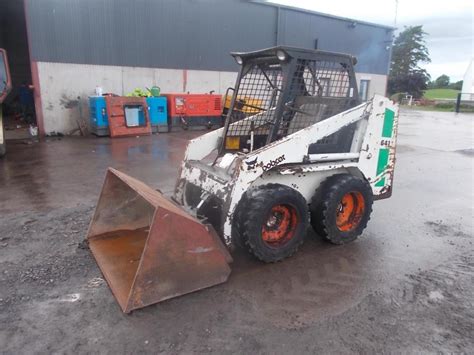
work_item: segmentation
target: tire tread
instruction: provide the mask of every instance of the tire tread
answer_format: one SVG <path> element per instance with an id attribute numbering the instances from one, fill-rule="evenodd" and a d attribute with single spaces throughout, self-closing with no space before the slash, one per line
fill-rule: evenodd
<path id="1" fill-rule="evenodd" d="M 325 240 L 334 244 L 344 244 L 357 238 L 367 226 L 369 220 L 371 215 L 373 201 L 371 188 L 367 181 L 349 174 L 337 174 L 331 176 L 323 182 L 311 201 L 311 223 L 315 231 Z M 365 216 L 355 230 L 345 233 L 350 236 L 345 240 L 338 236 L 334 236 L 331 230 L 333 226 L 330 221 L 328 214 L 341 189 L 353 181 L 363 182 L 365 191 L 362 191 L 366 200 L 366 209 Z"/>
<path id="2" fill-rule="evenodd" d="M 264 210 L 268 203 L 270 197 L 278 197 L 287 194 L 292 191 L 294 197 L 300 206 L 305 206 L 306 215 L 302 216 L 301 221 L 303 230 L 301 233 L 306 234 L 307 220 L 307 202 L 301 194 L 292 188 L 278 184 L 267 184 L 255 188 L 249 189 L 242 198 L 239 210 L 241 212 L 237 212 L 237 220 L 236 226 L 240 235 L 241 242 L 248 250 L 254 256 L 261 261 L 268 263 L 277 262 L 293 255 L 303 243 L 305 238 L 298 236 L 294 237 L 296 241 L 291 246 L 289 249 L 277 256 L 269 250 L 261 247 L 256 242 L 251 236 L 251 233 L 257 233 L 256 228 L 261 228 L 261 223 L 257 223 L 256 212 Z"/>

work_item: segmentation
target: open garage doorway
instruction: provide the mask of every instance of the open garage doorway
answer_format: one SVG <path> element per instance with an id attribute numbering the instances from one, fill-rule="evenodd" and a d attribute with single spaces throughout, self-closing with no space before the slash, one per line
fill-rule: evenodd
<path id="1" fill-rule="evenodd" d="M 3 123 L 6 142 L 18 139 L 27 139 L 33 137 L 37 132 L 37 120 L 35 112 L 34 95 L 34 90 L 32 80 L 25 13 L 24 1 L 20 0 L 0 0 L 0 47 L 6 50 L 9 62 L 12 85 L 12 90 L 3 104 Z"/>

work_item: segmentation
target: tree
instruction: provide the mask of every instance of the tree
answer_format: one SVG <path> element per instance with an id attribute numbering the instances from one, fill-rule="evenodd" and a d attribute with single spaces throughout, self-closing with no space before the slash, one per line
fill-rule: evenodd
<path id="1" fill-rule="evenodd" d="M 407 75 L 400 76 L 393 80 L 389 79 L 388 84 L 388 90 L 391 95 L 395 93 L 404 93 L 406 92 L 410 94 L 415 98 L 421 98 L 424 92 L 427 88 L 427 83 L 426 75 L 420 72 L 416 72 L 411 74 Z"/>
<path id="2" fill-rule="evenodd" d="M 446 88 L 448 87 L 450 83 L 450 77 L 444 74 L 440 76 L 435 80 L 435 87 L 440 88 Z"/>
<path id="3" fill-rule="evenodd" d="M 419 63 L 427 63 L 431 62 L 425 40 L 426 33 L 421 26 L 408 26 L 398 35 L 393 44 L 391 65 L 388 84 L 388 88 L 390 95 L 399 92 L 407 92 L 417 98 L 421 97 L 430 80 L 430 77 L 426 70 L 419 67 Z"/>
<path id="4" fill-rule="evenodd" d="M 461 81 L 458 81 L 454 83 L 450 83 L 448 87 L 451 89 L 458 90 L 462 90 L 463 82 L 463 80 L 459 80 Z"/>

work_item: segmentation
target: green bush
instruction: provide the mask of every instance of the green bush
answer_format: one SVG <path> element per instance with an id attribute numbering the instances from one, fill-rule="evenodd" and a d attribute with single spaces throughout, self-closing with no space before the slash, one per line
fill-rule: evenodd
<path id="1" fill-rule="evenodd" d="M 454 109 L 455 105 L 455 103 L 448 102 L 444 102 L 435 104 L 436 109 L 437 108 L 444 109 Z"/>

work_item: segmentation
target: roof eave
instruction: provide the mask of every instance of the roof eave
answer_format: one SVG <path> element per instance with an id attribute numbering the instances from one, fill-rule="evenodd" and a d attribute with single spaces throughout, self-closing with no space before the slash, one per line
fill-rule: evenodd
<path id="1" fill-rule="evenodd" d="M 247 0 L 250 2 L 256 4 L 275 7 L 286 9 L 294 11 L 330 18 L 343 21 L 371 26 L 393 31 L 397 29 L 396 27 L 374 23 L 340 16 L 328 14 L 312 10 L 276 3 L 270 1 L 262 0 Z"/>

